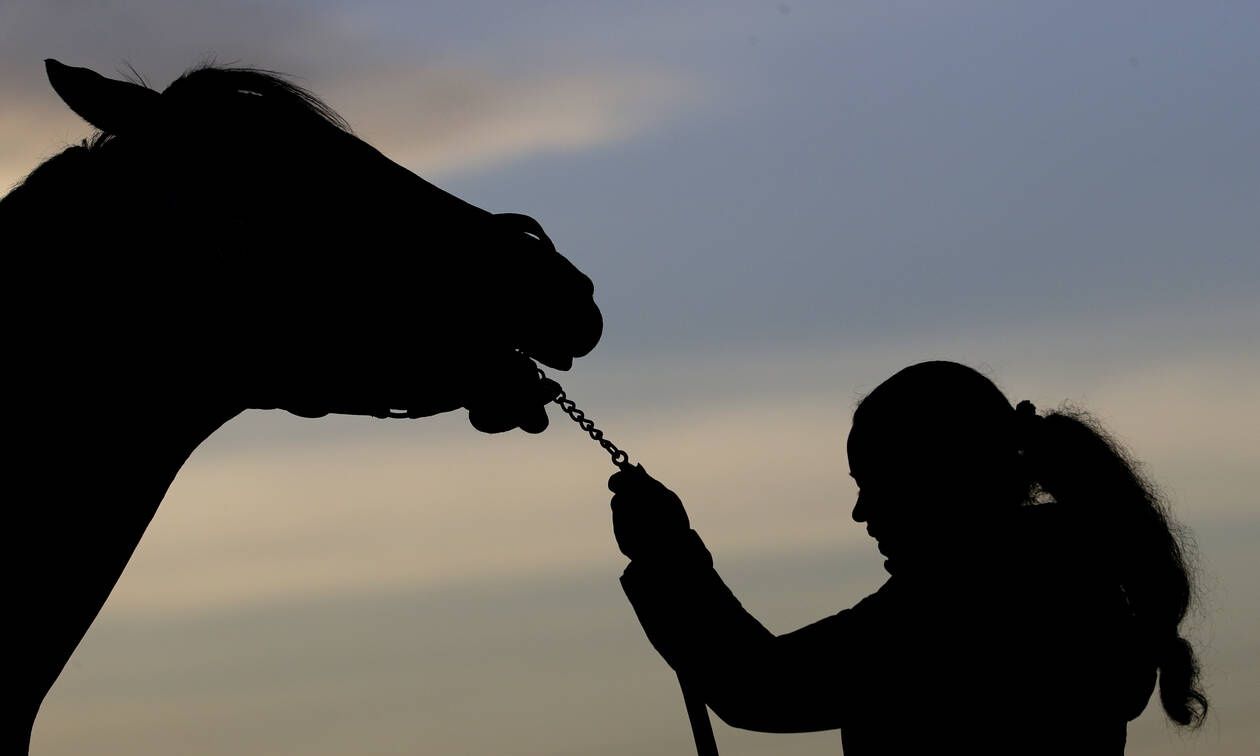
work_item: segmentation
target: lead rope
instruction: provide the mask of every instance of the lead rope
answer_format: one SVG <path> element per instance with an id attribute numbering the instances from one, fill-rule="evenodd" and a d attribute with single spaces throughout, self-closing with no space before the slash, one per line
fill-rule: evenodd
<path id="1" fill-rule="evenodd" d="M 698 756 L 719 756 L 714 734 L 706 705 L 684 678 L 679 673 L 679 681 Z M 562 389 L 553 401 L 559 405 L 561 409 L 610 455 L 612 463 L 623 471 L 631 468 L 628 454 L 606 438 L 602 430 L 596 427 L 594 421 L 587 417 Z M 537 371 L 540 378 L 547 378 L 540 367 Z"/>

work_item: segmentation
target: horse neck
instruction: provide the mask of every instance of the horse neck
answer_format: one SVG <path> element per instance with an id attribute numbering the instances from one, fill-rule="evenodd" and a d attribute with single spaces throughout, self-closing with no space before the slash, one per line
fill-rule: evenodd
<path id="1" fill-rule="evenodd" d="M 74 403 L 32 402 L 17 413 L 15 429 L 24 441 L 24 450 L 32 469 L 56 469 L 74 479 L 83 474 L 105 484 L 165 488 L 198 445 L 244 408 L 206 404 L 140 403 L 124 400 L 111 404 L 100 400 Z"/>

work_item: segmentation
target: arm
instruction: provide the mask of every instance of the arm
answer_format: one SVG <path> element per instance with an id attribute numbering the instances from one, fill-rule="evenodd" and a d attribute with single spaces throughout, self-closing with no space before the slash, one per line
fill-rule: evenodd
<path id="1" fill-rule="evenodd" d="M 881 656 L 871 646 L 879 641 L 878 619 L 885 601 L 880 592 L 854 607 L 787 634 L 776 637 L 744 609 L 713 568 L 711 556 L 694 530 L 669 527 L 670 518 L 651 515 L 655 500 L 673 498 L 672 492 L 647 478 L 660 489 L 654 493 L 651 486 L 621 485 L 614 490 L 629 497 L 613 504 L 623 550 L 628 546 L 633 559 L 621 578 L 622 586 L 654 648 L 700 695 L 728 725 L 766 732 L 804 732 L 839 728 L 860 709 L 873 674 L 873 662 Z M 638 516 L 651 522 L 651 531 L 627 521 Z"/>

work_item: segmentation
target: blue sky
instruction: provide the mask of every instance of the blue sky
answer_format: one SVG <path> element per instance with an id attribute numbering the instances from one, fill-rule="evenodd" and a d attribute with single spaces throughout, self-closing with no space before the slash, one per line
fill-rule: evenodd
<path id="1" fill-rule="evenodd" d="M 1191 629 L 1202 645 L 1217 713 L 1198 737 L 1171 735 L 1154 706 L 1130 729 L 1134 749 L 1146 753 L 1247 753 L 1258 737 L 1260 607 L 1249 581 L 1257 569 L 1254 456 L 1260 447 L 1260 265 L 1260 105 L 1259 6 L 1249 2 L 334 3 L 0 2 L 0 185 L 9 186 L 42 158 L 89 133 L 50 93 L 40 63 L 49 56 L 111 74 L 129 62 L 159 87 L 206 56 L 286 71 L 331 102 L 365 139 L 419 174 L 488 209 L 534 214 L 566 255 L 593 278 L 607 325 L 602 344 L 561 380 L 610 435 L 680 493 L 736 591 L 773 628 L 782 632 L 853 603 L 880 584 L 879 555 L 848 518 L 853 495 L 842 450 L 853 401 L 903 365 L 936 357 L 981 366 L 1016 400 L 1090 407 L 1143 459 L 1199 542 L 1205 602 Z M 615 581 L 622 566 L 607 525 L 606 465 L 598 448 L 557 414 L 543 437 L 477 435 L 458 415 L 406 424 L 251 412 L 209 440 L 184 471 L 111 600 L 48 702 L 36 732 L 36 753 L 103 753 L 686 752 L 685 721 L 669 674 L 642 638 Z M 778 738 L 718 729 L 724 753 L 835 753 L 836 734 Z"/>

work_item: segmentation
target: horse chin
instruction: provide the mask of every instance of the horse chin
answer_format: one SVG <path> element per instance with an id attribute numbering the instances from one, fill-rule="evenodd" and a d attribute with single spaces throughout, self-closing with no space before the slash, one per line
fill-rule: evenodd
<path id="1" fill-rule="evenodd" d="M 548 367 L 558 370 L 569 370 L 572 366 L 573 358 L 566 354 L 548 354 L 540 352 L 525 352 L 526 355 Z"/>

